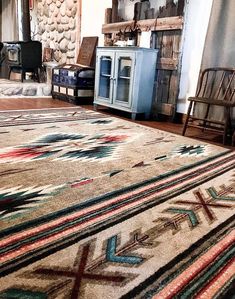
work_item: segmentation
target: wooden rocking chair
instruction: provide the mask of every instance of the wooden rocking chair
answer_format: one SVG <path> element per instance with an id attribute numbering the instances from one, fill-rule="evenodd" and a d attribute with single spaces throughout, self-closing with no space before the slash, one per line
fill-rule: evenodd
<path id="1" fill-rule="evenodd" d="M 232 113 L 235 106 L 235 68 L 208 68 L 203 71 L 200 78 L 196 94 L 196 96 L 188 98 L 190 102 L 188 109 L 187 115 L 183 130 L 182 135 L 186 135 L 185 134 L 187 127 L 198 127 L 203 129 L 203 130 L 207 129 L 223 133 L 223 144 L 225 144 L 229 133 L 232 135 Z M 223 108 L 222 110 L 223 114 L 220 120 L 213 118 L 213 113 L 212 106 L 218 106 Z M 197 105 L 203 105 L 205 106 L 205 110 L 203 112 L 199 112 Z M 194 107 L 192 115 L 191 114 L 192 107 Z M 198 121 L 196 125 L 194 121 Z"/>

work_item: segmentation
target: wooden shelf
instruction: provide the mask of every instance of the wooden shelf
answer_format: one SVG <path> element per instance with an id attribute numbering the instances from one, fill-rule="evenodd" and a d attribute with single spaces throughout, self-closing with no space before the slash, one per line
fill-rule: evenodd
<path id="1" fill-rule="evenodd" d="M 183 26 L 183 17 L 181 16 L 178 16 L 174 17 L 170 17 L 154 19 L 140 20 L 136 22 L 132 20 L 131 21 L 127 21 L 115 23 L 105 24 L 102 27 L 102 33 L 104 34 L 123 32 L 130 32 L 136 29 L 140 30 L 141 31 L 153 31 L 178 30 L 182 30 Z"/>

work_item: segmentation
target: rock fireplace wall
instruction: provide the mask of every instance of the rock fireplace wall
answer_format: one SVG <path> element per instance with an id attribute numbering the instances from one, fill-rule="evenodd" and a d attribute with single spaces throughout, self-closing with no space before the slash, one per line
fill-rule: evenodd
<path id="1" fill-rule="evenodd" d="M 37 39 L 41 41 L 44 47 L 49 47 L 54 49 L 54 59 L 60 63 L 74 63 L 76 59 L 76 45 L 78 45 L 77 39 L 79 37 L 77 33 L 79 20 L 79 13 L 78 4 L 79 0 L 37 0 L 36 7 L 33 11 L 36 13 L 37 23 Z"/>

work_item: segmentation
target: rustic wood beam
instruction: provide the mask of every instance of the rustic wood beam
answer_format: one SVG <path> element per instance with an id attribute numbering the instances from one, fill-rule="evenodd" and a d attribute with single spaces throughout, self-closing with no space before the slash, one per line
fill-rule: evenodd
<path id="1" fill-rule="evenodd" d="M 121 22 L 108 24 L 104 24 L 102 27 L 102 32 L 103 34 L 110 33 L 117 33 L 121 31 L 130 32 L 132 27 L 134 30 L 135 24 L 135 22 L 133 21 L 124 21 L 126 22 Z"/>
<path id="2" fill-rule="evenodd" d="M 114 23 L 118 21 L 118 0 L 112 0 L 112 23 Z"/>
<path id="3" fill-rule="evenodd" d="M 157 69 L 170 70 L 177 70 L 178 64 L 178 59 L 166 58 L 162 57 L 162 59 L 161 57 L 157 63 Z"/>
<path id="4" fill-rule="evenodd" d="M 177 15 L 182 16 L 184 12 L 185 0 L 178 0 Z"/>
<path id="5" fill-rule="evenodd" d="M 175 17 L 171 17 L 155 19 L 140 20 L 136 22 L 134 21 L 128 21 L 110 24 L 104 24 L 102 27 L 102 32 L 103 34 L 110 33 L 117 33 L 121 31 L 124 32 L 129 32 L 134 30 L 137 29 L 141 31 L 155 31 L 176 30 L 181 30 L 183 27 L 183 17 L 181 16 L 177 16 Z"/>
<path id="6" fill-rule="evenodd" d="M 183 17 L 179 17 L 177 16 L 175 17 L 170 17 L 154 19 L 145 20 L 141 20 L 137 22 L 137 26 L 142 30 L 140 31 L 150 31 L 148 30 L 155 31 L 175 30 L 183 29 Z"/>
<path id="7" fill-rule="evenodd" d="M 109 24 L 112 23 L 112 8 L 107 8 L 105 11 L 105 18 L 104 22 L 105 24 Z"/>

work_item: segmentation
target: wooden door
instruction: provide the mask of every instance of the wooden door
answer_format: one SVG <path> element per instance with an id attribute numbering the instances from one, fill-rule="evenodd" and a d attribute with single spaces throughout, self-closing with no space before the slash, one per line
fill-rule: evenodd
<path id="1" fill-rule="evenodd" d="M 159 49 L 158 61 L 157 66 L 157 71 L 155 85 L 155 95 L 153 103 L 152 112 L 152 117 L 157 118 L 161 115 L 165 115 L 173 119 L 174 119 L 176 110 L 176 106 L 179 90 L 180 63 L 180 50 L 182 30 L 174 30 L 170 31 L 168 30 L 166 31 L 161 31 L 153 32 L 152 47 Z"/>

